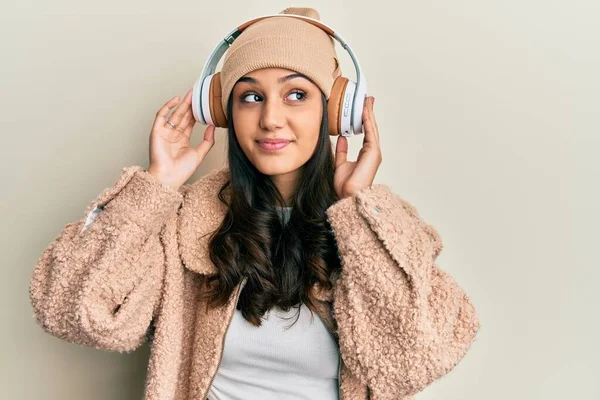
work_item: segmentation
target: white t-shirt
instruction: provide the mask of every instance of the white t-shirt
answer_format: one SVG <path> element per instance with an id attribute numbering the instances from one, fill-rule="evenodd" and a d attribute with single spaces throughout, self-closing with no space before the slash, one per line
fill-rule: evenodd
<path id="1" fill-rule="evenodd" d="M 299 317 L 295 324 L 286 330 L 296 319 L 297 309 L 293 308 L 286 313 L 276 307 L 267 312 L 260 327 L 256 327 L 245 320 L 239 310 L 235 310 L 233 318 L 226 334 L 222 360 L 208 394 L 208 400 L 279 400 L 283 399 L 324 400 L 338 399 L 338 384 L 339 353 L 335 343 L 320 318 L 315 313 L 312 318 L 308 308 L 302 304 Z M 288 317 L 287 321 L 279 316 Z"/>

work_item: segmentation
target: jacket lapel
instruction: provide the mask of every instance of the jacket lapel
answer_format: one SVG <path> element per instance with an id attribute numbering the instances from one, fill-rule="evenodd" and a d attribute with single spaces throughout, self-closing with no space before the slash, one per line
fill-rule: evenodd
<path id="1" fill-rule="evenodd" d="M 221 187 L 230 178 L 228 168 L 220 168 L 212 171 L 197 181 L 189 185 L 184 185 L 181 190 L 184 196 L 182 205 L 179 211 L 177 226 L 177 234 L 180 256 L 186 268 L 199 274 L 210 275 L 218 272 L 215 266 L 210 259 L 208 245 L 211 234 L 218 229 L 228 209 L 218 198 L 218 194 Z"/>

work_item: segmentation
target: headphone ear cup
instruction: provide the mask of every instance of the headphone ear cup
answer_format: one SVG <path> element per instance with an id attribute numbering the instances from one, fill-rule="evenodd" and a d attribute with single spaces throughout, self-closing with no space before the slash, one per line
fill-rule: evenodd
<path id="1" fill-rule="evenodd" d="M 212 78 L 210 84 L 209 101 L 210 113 L 211 119 L 216 127 L 224 128 L 228 128 L 228 122 L 225 113 L 223 109 L 221 100 L 222 98 L 222 89 L 221 85 L 220 72 L 217 72 Z"/>
<path id="2" fill-rule="evenodd" d="M 339 75 L 334 82 L 327 104 L 328 122 L 328 131 L 331 136 L 337 136 L 341 134 L 342 130 L 341 118 L 342 114 L 343 101 L 345 94 L 347 85 L 349 81 L 348 78 Z"/>

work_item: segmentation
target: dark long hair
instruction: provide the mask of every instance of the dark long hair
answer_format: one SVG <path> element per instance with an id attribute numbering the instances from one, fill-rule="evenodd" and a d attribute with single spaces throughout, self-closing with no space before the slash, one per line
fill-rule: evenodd
<path id="1" fill-rule="evenodd" d="M 321 92 L 323 111 L 319 137 L 315 152 L 302 168 L 300 181 L 291 201 L 292 208 L 287 223 L 283 223 L 279 208 L 285 205 L 284 199 L 268 175 L 262 174 L 250 162 L 239 145 L 234 131 L 232 113 L 232 95 L 228 100 L 227 110 L 228 126 L 228 161 L 231 178 L 220 188 L 219 198 L 227 207 L 227 212 L 220 226 L 212 235 L 209 243 L 211 260 L 219 272 L 209 278 L 205 294 L 209 307 L 218 307 L 226 304 L 237 284 L 247 275 L 248 280 L 241 293 L 237 305 L 245 319 L 256 326 L 260 326 L 262 317 L 272 306 L 278 306 L 287 311 L 293 307 L 299 307 L 303 302 L 313 313 L 315 309 L 310 290 L 317 281 L 327 289 L 332 289 L 328 278 L 340 269 L 340 261 L 331 228 L 326 218 L 326 209 L 337 200 L 333 184 L 335 161 L 327 126 L 327 103 L 325 95 Z"/>

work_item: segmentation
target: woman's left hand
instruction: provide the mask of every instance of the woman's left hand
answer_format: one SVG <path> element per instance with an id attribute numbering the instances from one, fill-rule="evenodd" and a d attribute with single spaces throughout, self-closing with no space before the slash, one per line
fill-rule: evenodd
<path id="1" fill-rule="evenodd" d="M 341 135 L 337 139 L 335 160 L 334 187 L 338 198 L 341 199 L 352 196 L 364 188 L 371 186 L 373 182 L 378 169 L 382 161 L 382 155 L 379 140 L 379 133 L 373 110 L 374 97 L 370 96 L 365 99 L 365 105 L 363 109 L 363 123 L 364 137 L 362 147 L 359 153 L 356 161 L 347 161 L 348 144 L 347 138 Z"/>

